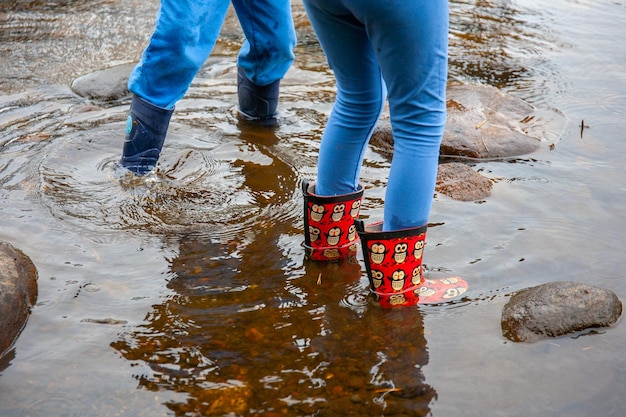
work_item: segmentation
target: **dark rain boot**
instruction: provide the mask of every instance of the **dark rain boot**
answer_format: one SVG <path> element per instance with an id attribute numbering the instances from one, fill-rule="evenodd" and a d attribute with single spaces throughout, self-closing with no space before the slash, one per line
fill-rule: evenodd
<path id="1" fill-rule="evenodd" d="M 272 125 L 277 123 L 277 110 L 279 95 L 279 91 L 280 79 L 266 86 L 259 86 L 255 84 L 247 78 L 242 68 L 238 68 L 237 87 L 238 85 L 238 97 L 240 112 L 247 121 L 257 122 L 266 125 Z"/>
<path id="2" fill-rule="evenodd" d="M 126 135 L 123 147 L 123 152 L 119 164 L 123 167 L 140 176 L 144 175 L 153 170 L 156 165 L 160 155 L 173 111 L 155 106 L 148 102 L 137 96 L 133 96 L 130 108 L 130 113 L 127 120 L 126 129 Z"/>
<path id="3" fill-rule="evenodd" d="M 400 306 L 411 306 L 419 303 L 428 304 L 445 302 L 457 297 L 467 291 L 467 283 L 459 277 L 452 277 L 437 279 L 425 279 L 422 264 L 422 258 L 426 237 L 427 226 L 391 231 L 382 232 L 382 222 L 372 224 L 365 226 L 362 220 L 356 220 L 355 225 L 362 243 L 363 255 L 371 289 L 380 305 L 385 308 Z"/>
<path id="4" fill-rule="evenodd" d="M 356 255 L 358 238 L 354 224 L 354 220 L 358 217 L 364 189 L 360 184 L 359 189 L 353 193 L 329 197 L 315 195 L 315 185 L 310 185 L 305 179 L 302 184 L 304 199 L 304 217 L 305 239 L 304 245 L 309 259 L 320 261 L 328 261 L 345 259 Z"/>

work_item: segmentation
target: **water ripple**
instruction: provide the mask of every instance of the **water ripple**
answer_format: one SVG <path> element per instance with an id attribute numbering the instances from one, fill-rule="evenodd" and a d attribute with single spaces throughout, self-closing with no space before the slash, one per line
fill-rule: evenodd
<path id="1" fill-rule="evenodd" d="M 58 142 L 54 148 L 48 151 L 39 168 L 43 201 L 53 216 L 74 222 L 81 228 L 143 230 L 164 232 L 208 228 L 226 236 L 235 235 L 254 225 L 267 227 L 299 217 L 301 213 L 295 168 L 272 153 L 268 145 L 256 142 L 257 136 L 236 135 L 224 136 L 185 126 L 174 126 L 166 142 L 159 165 L 154 172 L 144 177 L 137 177 L 120 168 L 117 163 L 121 147 L 123 127 L 118 123 L 110 123 L 71 133 Z"/>

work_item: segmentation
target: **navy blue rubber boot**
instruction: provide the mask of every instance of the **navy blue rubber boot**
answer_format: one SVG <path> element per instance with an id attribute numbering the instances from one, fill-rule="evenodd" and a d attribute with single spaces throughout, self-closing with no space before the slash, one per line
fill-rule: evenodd
<path id="1" fill-rule="evenodd" d="M 238 67 L 238 75 L 237 79 L 239 106 L 241 113 L 246 120 L 271 125 L 277 123 L 277 108 L 279 96 L 279 91 L 280 79 L 266 86 L 258 86 L 248 79 L 242 69 Z"/>
<path id="2" fill-rule="evenodd" d="M 161 152 L 173 111 L 155 106 L 137 96 L 133 96 L 130 108 L 130 113 L 127 120 L 126 131 L 126 135 L 123 147 L 123 153 L 120 162 L 121 166 L 138 175 L 142 176 L 147 174 L 155 168 Z"/>

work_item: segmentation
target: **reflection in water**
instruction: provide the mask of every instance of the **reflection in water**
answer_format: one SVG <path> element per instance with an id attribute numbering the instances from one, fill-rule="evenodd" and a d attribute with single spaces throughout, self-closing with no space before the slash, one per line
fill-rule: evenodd
<path id="1" fill-rule="evenodd" d="M 252 415 L 427 415 L 518 415 L 623 415 L 623 334 L 619 328 L 601 337 L 523 347 L 502 344 L 495 322 L 505 296 L 473 301 L 458 309 L 428 309 L 429 357 L 419 310 L 382 311 L 369 303 L 367 279 L 358 265 L 303 263 L 300 177 L 313 178 L 317 148 L 333 95 L 333 84 L 320 49 L 299 10 L 297 62 L 284 84 L 283 122 L 277 131 L 260 131 L 238 124 L 234 114 L 236 87 L 231 71 L 241 36 L 230 34 L 215 49 L 225 58 L 206 67 L 179 106 L 158 174 L 148 182 L 132 182 L 114 175 L 128 106 L 102 102 L 100 107 L 70 92 L 72 79 L 120 61 L 137 60 L 152 29 L 157 3 L 132 0 L 28 0 L 3 3 L 0 20 L 0 229 L 3 239 L 19 239 L 39 261 L 44 297 L 13 353 L 1 364 L 0 414 L 10 416 L 93 415 L 94 405 L 124 406 L 103 415 L 162 415 L 162 397 L 175 415 L 220 415 L 229 412 Z M 624 112 L 611 59 L 624 59 L 619 50 L 595 52 L 598 42 L 571 48 L 587 34 L 623 43 L 618 19 L 608 18 L 624 8 L 614 2 L 558 1 L 544 8 L 535 2 L 451 1 L 450 76 L 495 85 L 541 107 L 560 106 L 583 114 L 591 126 L 580 146 L 580 128 L 569 137 L 553 152 L 536 154 L 518 164 L 481 163 L 480 171 L 501 180 L 493 197 L 478 206 L 436 198 L 430 262 L 442 269 L 459 267 L 481 277 L 474 286 L 489 295 L 496 288 L 512 289 L 550 279 L 589 279 L 623 290 L 618 250 L 623 247 L 619 182 L 623 175 L 617 115 Z M 126 295 L 148 300 L 159 297 L 160 284 L 131 291 L 150 268 L 138 246 L 157 254 L 177 252 L 169 264 L 171 297 L 152 304 L 142 325 L 123 328 L 81 327 L 70 323 L 95 311 L 97 317 L 145 314 Z M 363 175 L 367 191 L 365 217 L 380 213 L 388 162 L 369 151 Z M 65 300 L 68 265 L 76 257 L 92 267 L 69 271 L 76 284 L 114 284 L 106 297 L 103 291 Z M 116 395 L 133 371 L 141 389 Z M 576 25 L 563 38 L 564 23 L 550 15 L 554 10 Z M 106 361 L 110 343 L 127 361 Z M 186 401 L 175 395 L 142 396 L 143 390 L 186 394 Z M 50 341 L 51 333 L 67 342 L 67 350 Z M 584 91 L 570 88 L 588 75 Z M 101 376 L 87 388 L 83 375 Z M 142 397 L 159 412 L 145 412 Z M 564 68 L 581 72 L 572 82 Z M 130 261 L 118 261 L 118 253 L 130 252 Z M 565 64 L 555 50 L 560 47 L 569 57 Z M 113 379 L 103 368 L 113 363 Z M 611 69 L 606 79 L 596 75 Z M 588 366 L 571 367 L 572 360 Z M 607 91 L 603 101 L 596 91 Z M 479 373 L 484 384 L 474 384 Z M 585 257 L 580 256 L 582 235 Z M 603 126 L 593 119 L 612 122 Z"/>
<path id="2" fill-rule="evenodd" d="M 531 21 L 525 14 L 532 12 L 521 10 L 516 3 L 486 0 L 463 0 L 450 3 L 451 14 L 450 19 L 450 51 L 449 66 L 450 76 L 488 84 L 500 88 L 513 87 L 528 77 L 542 52 L 549 48 L 551 41 L 545 27 Z"/>
<path id="3" fill-rule="evenodd" d="M 179 415 L 211 415 L 283 412 L 287 410 L 298 415 L 364 415 L 377 414 L 426 416 L 436 392 L 425 383 L 420 368 L 428 362 L 421 315 L 414 309 L 387 311 L 367 307 L 367 287 L 359 264 L 307 264 L 294 267 L 289 255 L 299 240 L 289 239 L 293 226 L 279 218 L 267 225 L 269 217 L 264 215 L 259 221 L 241 225 L 235 217 L 228 226 L 238 231 L 218 235 L 198 229 L 179 238 L 179 255 L 170 261 L 173 278 L 167 285 L 175 294 L 148 313 L 146 323 L 112 344 L 127 360 L 145 362 L 153 372 L 136 376 L 141 387 L 157 391 L 163 389 L 188 393 L 187 403 L 168 403 L 167 407 Z M 243 185 L 253 196 L 265 196 L 265 200 L 257 199 L 257 206 L 276 207 L 285 202 L 285 188 L 293 187 L 293 173 L 287 165 L 240 162 Z M 270 130 L 244 126 L 240 135 L 241 142 L 251 151 L 272 147 L 277 140 Z M 284 176 L 292 179 L 291 185 L 284 184 Z"/>
<path id="4" fill-rule="evenodd" d="M 180 243 L 180 255 L 171 261 L 171 269 L 175 276 L 168 285 L 176 294 L 147 314 L 147 323 L 112 344 L 127 360 L 147 362 L 153 373 L 136 375 L 141 387 L 151 390 L 167 389 L 188 394 L 187 402 L 166 404 L 177 415 L 206 415 L 272 413 L 294 415 L 428 415 L 430 401 L 437 397 L 434 389 L 426 384 L 420 368 L 428 362 L 421 315 L 414 309 L 385 310 L 360 306 L 351 315 L 342 301 L 347 287 L 360 281 L 362 274 L 359 266 L 350 264 L 326 265 L 308 264 L 304 271 L 291 271 L 293 276 L 285 281 L 284 248 L 280 248 L 280 229 L 257 231 L 252 241 L 211 242 L 209 237 L 185 237 Z"/>

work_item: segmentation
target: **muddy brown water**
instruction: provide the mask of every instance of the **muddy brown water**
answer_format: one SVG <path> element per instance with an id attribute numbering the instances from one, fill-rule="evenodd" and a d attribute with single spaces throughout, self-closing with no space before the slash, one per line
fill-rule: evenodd
<path id="1" fill-rule="evenodd" d="M 449 305 L 382 311 L 367 297 L 367 282 L 361 265 L 319 265 L 303 262 L 300 180 L 314 177 L 318 143 L 334 95 L 333 80 L 298 1 L 294 5 L 299 37 L 296 62 L 282 85 L 281 124 L 276 130 L 260 130 L 237 123 L 234 59 L 242 38 L 231 14 L 211 60 L 177 108 L 158 174 L 145 181 L 129 181 L 116 172 L 128 102 L 97 103 L 75 96 L 68 86 L 80 75 L 138 58 L 151 30 L 157 4 L 132 0 L 3 2 L 0 14 L 0 238 L 28 253 L 39 271 L 39 300 L 19 340 L 0 366 L 0 416 L 209 416 L 218 415 L 519 416 L 624 416 L 623 391 L 626 383 L 625 326 L 529 344 L 509 343 L 500 332 L 500 312 L 513 291 L 549 281 L 568 280 L 592 283 L 626 297 L 624 242 L 626 100 L 625 3 L 613 1 L 451 1 L 450 78 L 493 85 L 544 110 L 542 146 L 533 154 L 505 161 L 465 161 L 494 182 L 492 196 L 477 202 L 462 202 L 435 195 L 425 259 L 431 273 L 462 275 L 471 285 L 467 297 Z M 370 149 L 361 177 L 367 191 L 361 215 L 372 220 L 381 218 L 388 160 Z"/>

